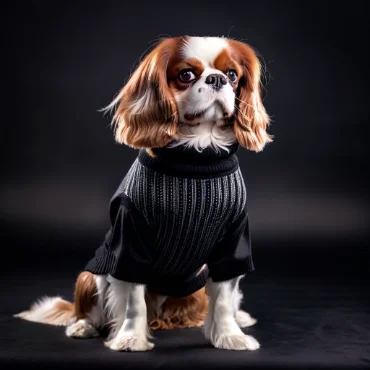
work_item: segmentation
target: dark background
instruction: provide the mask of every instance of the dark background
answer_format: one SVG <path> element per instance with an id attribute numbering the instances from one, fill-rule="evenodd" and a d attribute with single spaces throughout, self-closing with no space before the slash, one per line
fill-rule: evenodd
<path id="1" fill-rule="evenodd" d="M 370 253 L 368 249 L 369 233 L 368 161 L 369 155 L 368 82 L 368 20 L 364 2 L 294 1 L 251 1 L 215 2 L 200 1 L 123 2 L 61 1 L 49 2 L 13 2 L 2 6 L 2 113 L 0 142 L 1 166 L 0 220 L 3 251 L 2 284 L 3 291 L 2 322 L 8 325 L 0 358 L 13 364 L 41 365 L 38 361 L 57 361 L 60 352 L 70 353 L 63 360 L 76 365 L 76 355 L 91 351 L 86 341 L 81 348 L 66 339 L 60 329 L 13 320 L 10 314 L 26 308 L 35 298 L 45 294 L 60 294 L 71 299 L 75 277 L 101 241 L 109 225 L 108 210 L 109 200 L 138 153 L 134 150 L 114 143 L 109 117 L 97 111 L 108 104 L 123 85 L 145 51 L 162 36 L 196 35 L 203 36 L 227 36 L 249 42 L 262 56 L 266 72 L 264 78 L 264 103 L 273 120 L 270 131 L 276 140 L 261 153 L 256 154 L 241 148 L 238 153 L 248 192 L 256 272 L 245 284 L 245 307 L 259 319 L 259 325 L 252 329 L 263 345 L 258 354 L 231 355 L 215 351 L 228 364 L 266 366 L 326 366 L 332 364 L 353 367 L 370 365 L 370 329 L 368 291 Z M 186 354 L 199 364 L 197 341 L 204 345 L 198 331 L 172 334 L 160 333 L 158 348 L 174 345 L 169 334 L 178 339 L 179 349 L 187 339 L 190 344 Z M 121 357 L 112 354 L 99 343 L 93 348 L 113 366 Z M 62 348 L 49 352 L 51 343 Z M 175 358 L 184 354 L 171 350 Z"/>

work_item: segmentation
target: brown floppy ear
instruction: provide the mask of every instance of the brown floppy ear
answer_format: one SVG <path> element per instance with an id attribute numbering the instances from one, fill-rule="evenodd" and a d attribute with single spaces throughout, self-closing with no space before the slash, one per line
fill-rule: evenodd
<path id="1" fill-rule="evenodd" d="M 262 103 L 260 86 L 261 68 L 258 58 L 252 48 L 248 44 L 233 40 L 228 40 L 232 49 L 234 57 L 238 62 L 242 68 L 243 74 L 238 83 L 237 102 L 236 100 L 237 111 L 235 112 L 234 131 L 237 139 L 240 144 L 250 150 L 258 152 L 262 150 L 267 143 L 272 141 L 272 137 L 266 131 L 268 125 L 270 120 L 268 115 Z"/>
<path id="2" fill-rule="evenodd" d="M 107 110 L 111 109 L 117 106 L 112 122 L 115 132 L 115 138 L 118 143 L 123 143 L 133 148 L 149 148 L 162 147 L 171 141 L 176 132 L 178 120 L 177 107 L 176 103 L 167 83 L 166 69 L 170 59 L 176 51 L 177 46 L 177 42 L 175 38 L 162 40 L 144 59 L 115 99 L 107 108 Z"/>

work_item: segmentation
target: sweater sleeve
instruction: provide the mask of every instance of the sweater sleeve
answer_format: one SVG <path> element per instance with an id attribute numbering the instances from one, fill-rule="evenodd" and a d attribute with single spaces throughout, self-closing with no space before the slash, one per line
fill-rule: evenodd
<path id="1" fill-rule="evenodd" d="M 104 242 L 96 252 L 94 258 L 90 260 L 85 269 L 86 270 L 96 274 L 109 274 L 117 279 L 142 284 L 148 284 L 151 274 L 152 262 L 151 247 L 154 241 L 154 232 L 141 213 L 127 196 L 123 194 L 111 204 L 111 227 L 105 237 Z"/>
<path id="2" fill-rule="evenodd" d="M 225 281 L 241 275 L 244 275 L 254 271 L 254 266 L 252 258 L 251 241 L 249 226 L 249 220 L 246 208 L 244 208 L 243 211 L 233 223 L 229 224 L 226 231 L 221 240 L 218 241 L 211 254 L 207 263 L 209 268 L 209 276 L 216 282 Z"/>

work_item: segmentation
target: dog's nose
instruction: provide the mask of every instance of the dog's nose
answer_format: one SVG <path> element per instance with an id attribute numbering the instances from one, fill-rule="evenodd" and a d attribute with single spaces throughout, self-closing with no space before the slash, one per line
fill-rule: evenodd
<path id="1" fill-rule="evenodd" d="M 227 80 L 226 79 L 223 75 L 219 74 L 212 74 L 208 75 L 205 81 L 205 83 L 211 85 L 213 89 L 217 90 L 217 91 L 221 89 L 223 85 L 225 85 L 227 84 Z"/>

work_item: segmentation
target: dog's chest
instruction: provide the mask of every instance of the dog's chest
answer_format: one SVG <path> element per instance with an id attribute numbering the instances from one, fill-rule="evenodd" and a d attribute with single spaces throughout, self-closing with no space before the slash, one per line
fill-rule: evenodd
<path id="1" fill-rule="evenodd" d="M 205 262 L 213 247 L 222 237 L 228 226 L 242 211 L 246 202 L 246 190 L 240 169 L 228 175 L 213 178 L 199 179 L 171 176 L 152 170 L 135 161 L 122 183 L 122 189 L 131 199 L 144 216 L 148 223 L 155 231 L 156 237 L 153 241 L 154 269 L 159 273 L 167 275 L 182 275 L 196 270 Z"/>

